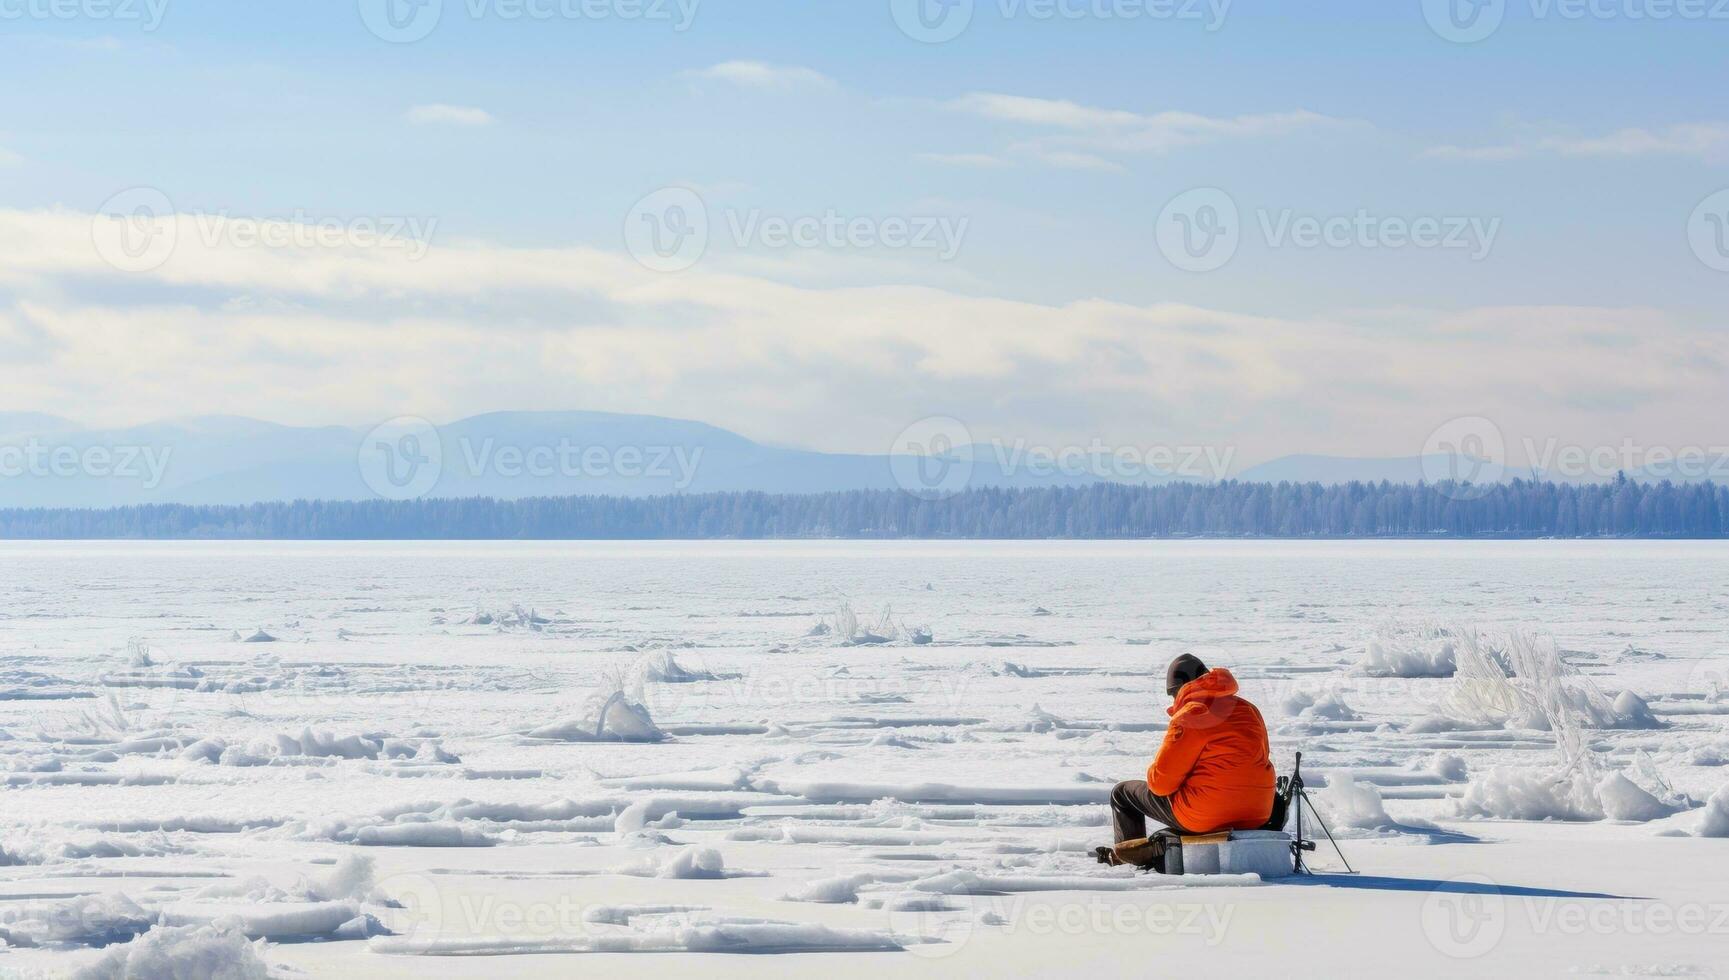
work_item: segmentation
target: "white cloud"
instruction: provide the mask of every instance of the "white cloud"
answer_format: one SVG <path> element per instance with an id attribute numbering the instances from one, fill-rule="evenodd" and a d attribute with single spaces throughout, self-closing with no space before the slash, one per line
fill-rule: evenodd
<path id="1" fill-rule="evenodd" d="M 1127 168 L 1115 162 L 1093 154 L 1071 150 L 1056 149 L 1030 144 L 1014 148 L 1017 152 L 1022 153 L 1049 166 L 1062 169 L 1115 173 L 1128 173 Z"/>
<path id="2" fill-rule="evenodd" d="M 1229 139 L 1247 139 L 1280 136 L 1307 129 L 1353 124 L 1350 120 L 1327 116 L 1305 110 L 1220 117 L 1173 111 L 1145 114 L 1091 107 L 1064 100 L 1043 99 L 992 93 L 973 93 L 947 103 L 950 108 L 991 119 L 1056 128 L 1088 134 L 1106 144 L 1120 148 L 1155 152 Z"/>
<path id="3" fill-rule="evenodd" d="M 1054 135 L 1015 145 L 1014 151 L 1056 167 L 1125 173 L 1125 168 L 1103 156 L 1107 153 L 1156 154 L 1223 141 L 1271 138 L 1303 131 L 1361 123 L 1302 110 L 1221 117 L 1174 111 L 1147 114 L 1088 106 L 1068 100 L 1040 98 L 978 91 L 944 103 L 948 109 L 996 121 L 1055 131 Z"/>
<path id="4" fill-rule="evenodd" d="M 412 107 L 406 114 L 409 121 L 417 125 L 437 125 L 482 126 L 489 125 L 495 121 L 493 116 L 482 108 L 444 104 L 427 104 Z"/>
<path id="5" fill-rule="evenodd" d="M 243 248 L 200 234 L 194 217 L 180 217 L 178 246 L 167 263 L 147 274 L 122 274 L 104 265 L 92 248 L 91 216 L 62 211 L 0 211 L 0 345 L 30 356 L 0 359 L 0 385 L 18 408 L 77 405 L 91 417 L 128 421 L 227 411 L 290 422 L 348 422 L 412 412 L 448 419 L 499 408 L 602 408 L 698 418 L 771 441 L 880 452 L 908 422 L 938 412 L 963 418 L 977 437 L 1140 445 L 1197 441 L 1232 448 L 1244 463 L 1295 451 L 1414 456 L 1435 426 L 1452 416 L 1485 415 L 1501 424 L 1509 441 L 1528 435 L 1592 443 L 1605 428 L 1656 444 L 1707 443 L 1729 403 L 1720 381 L 1729 335 L 1691 328 L 1650 310 L 1547 307 L 1353 313 L 1347 317 L 1265 317 L 1170 303 L 1132 304 L 1094 298 L 1053 305 L 932 287 L 788 285 L 766 261 L 751 275 L 725 272 L 712 260 L 680 274 L 652 274 L 621 253 L 585 247 L 534 249 L 484 244 L 436 245 L 420 260 L 391 247 Z M 1598 406 L 1580 405 L 1580 393 L 1616 395 Z"/>
<path id="6" fill-rule="evenodd" d="M 957 110 L 998 120 L 1076 129 L 1095 129 L 1133 126 L 1145 118 L 1133 112 L 1093 108 L 1070 101 L 1028 97 L 994 93 L 972 93 L 951 101 L 948 106 Z"/>
<path id="7" fill-rule="evenodd" d="M 1431 157 L 1493 161 L 1544 155 L 1587 157 L 1684 156 L 1713 157 L 1729 152 L 1729 123 L 1699 122 L 1674 125 L 1654 129 L 1631 127 L 1596 136 L 1566 135 L 1528 131 L 1507 143 L 1479 146 L 1440 145 L 1427 149 L 1424 154 Z"/>
<path id="8" fill-rule="evenodd" d="M 684 77 L 701 80 L 716 81 L 748 88 L 769 89 L 816 88 L 833 88 L 836 84 L 831 78 L 810 68 L 795 66 L 778 66 L 751 60 L 730 60 L 704 69 L 685 72 Z"/>

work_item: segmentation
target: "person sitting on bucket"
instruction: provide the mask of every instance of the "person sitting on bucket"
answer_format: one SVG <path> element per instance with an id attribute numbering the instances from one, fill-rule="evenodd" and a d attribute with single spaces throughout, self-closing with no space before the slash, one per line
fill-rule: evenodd
<path id="1" fill-rule="evenodd" d="M 1265 724 L 1256 706 L 1238 696 L 1238 683 L 1225 668 L 1208 669 L 1197 657 L 1185 653 L 1172 661 L 1167 670 L 1167 692 L 1174 702 L 1166 711 L 1172 718 L 1146 779 L 1118 782 L 1110 795 L 1115 841 L 1119 844 L 1146 839 L 1149 816 L 1180 835 L 1190 836 L 1237 829 L 1258 829 L 1268 823 L 1274 806 L 1275 780 Z M 1123 856 L 1100 847 L 1100 861 L 1123 864 Z"/>

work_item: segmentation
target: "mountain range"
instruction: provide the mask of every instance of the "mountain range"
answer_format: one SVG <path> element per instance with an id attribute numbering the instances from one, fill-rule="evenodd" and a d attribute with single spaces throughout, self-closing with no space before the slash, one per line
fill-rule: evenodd
<path id="1" fill-rule="evenodd" d="M 969 487 L 1075 486 L 1095 482 L 1158 483 L 1201 477 L 1146 470 L 1124 473 L 1093 460 L 1070 460 L 1060 466 L 1000 444 L 960 445 L 927 456 L 834 453 L 768 445 L 705 423 L 643 415 L 571 411 L 487 413 L 440 425 L 408 421 L 383 427 L 291 426 L 234 416 L 202 416 L 114 429 L 89 428 L 59 416 L 30 412 L 0 412 L 0 507 L 102 507 L 145 503 L 242 504 L 273 500 L 491 496 L 505 499 L 582 494 L 631 496 L 749 490 L 800 493 L 864 489 L 954 490 Z M 1435 481 L 1438 475 L 1478 472 L 1475 460 L 1442 456 L 1379 458 L 1290 455 L 1248 468 L 1235 478 L 1253 482 Z"/>

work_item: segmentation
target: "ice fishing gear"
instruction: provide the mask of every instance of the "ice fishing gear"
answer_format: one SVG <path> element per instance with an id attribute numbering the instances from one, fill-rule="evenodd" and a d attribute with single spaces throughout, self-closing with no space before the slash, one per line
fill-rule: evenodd
<path id="1" fill-rule="evenodd" d="M 1295 761 L 1291 775 L 1278 777 L 1273 816 L 1282 828 L 1287 814 L 1294 810 L 1295 824 L 1291 846 L 1294 874 L 1312 874 L 1304 859 L 1304 853 L 1317 850 L 1318 842 L 1304 838 L 1303 826 L 1303 804 L 1307 802 L 1316 822 L 1320 825 L 1329 843 L 1344 865 L 1348 874 L 1356 873 L 1343 853 L 1320 814 L 1309 800 L 1301 774 L 1302 752 L 1295 754 Z"/>

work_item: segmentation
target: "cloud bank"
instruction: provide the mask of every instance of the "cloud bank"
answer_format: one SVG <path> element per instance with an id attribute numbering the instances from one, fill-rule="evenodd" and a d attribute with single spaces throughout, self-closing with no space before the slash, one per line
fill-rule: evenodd
<path id="1" fill-rule="evenodd" d="M 200 413 L 232 413 L 292 422 L 359 423 L 409 412 L 447 419 L 502 408 L 634 411 L 702 419 L 766 440 L 836 450 L 883 451 L 906 424 L 935 413 L 963 418 L 977 437 L 1064 444 L 1097 438 L 1123 445 L 1187 442 L 1232 446 L 1245 464 L 1293 451 L 1414 456 L 1435 426 L 1455 415 L 1489 415 L 1515 436 L 1705 440 L 1729 401 L 1720 385 L 1729 339 L 1641 308 L 1501 307 L 1451 312 L 1381 311 L 1317 318 L 1262 316 L 1170 303 L 1138 305 L 1091 297 L 1055 306 L 912 285 L 816 288 L 777 280 L 759 256 L 747 275 L 710 260 L 679 274 L 652 273 L 621 253 L 588 247 L 542 248 L 440 242 L 419 252 L 388 240 L 335 247 L 246 247 L 185 215 L 160 223 L 175 245 L 167 261 L 145 272 L 118 272 L 92 247 L 93 216 L 67 211 L 0 211 L 0 409 L 36 409 L 108 424 Z"/>

